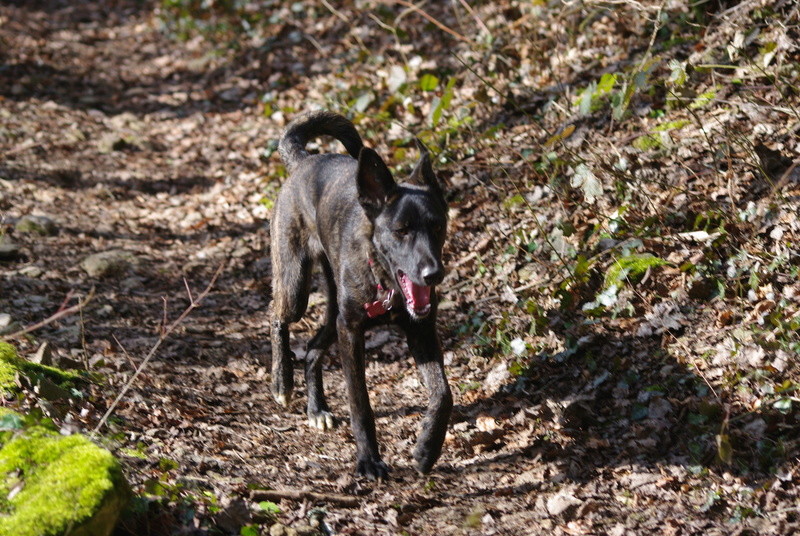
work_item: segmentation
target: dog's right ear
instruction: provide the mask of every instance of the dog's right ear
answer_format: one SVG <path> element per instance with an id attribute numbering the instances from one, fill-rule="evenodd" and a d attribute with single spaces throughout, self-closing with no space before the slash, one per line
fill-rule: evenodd
<path id="1" fill-rule="evenodd" d="M 357 176 L 357 185 L 359 202 L 365 210 L 370 218 L 374 218 L 396 194 L 397 186 L 388 168 L 380 157 L 374 150 L 364 147 L 359 153 Z"/>

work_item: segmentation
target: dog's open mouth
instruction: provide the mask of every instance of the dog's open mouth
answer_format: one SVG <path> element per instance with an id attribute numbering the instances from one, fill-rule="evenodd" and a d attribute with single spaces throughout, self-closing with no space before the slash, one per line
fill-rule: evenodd
<path id="1" fill-rule="evenodd" d="M 431 294 L 431 286 L 421 286 L 416 284 L 403 272 L 398 270 L 397 279 L 406 301 L 407 308 L 414 316 L 423 317 L 429 313 L 431 308 L 430 298 Z"/>

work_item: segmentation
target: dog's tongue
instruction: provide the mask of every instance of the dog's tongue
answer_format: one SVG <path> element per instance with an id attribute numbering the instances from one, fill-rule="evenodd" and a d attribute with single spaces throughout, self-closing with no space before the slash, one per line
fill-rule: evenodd
<path id="1" fill-rule="evenodd" d="M 430 296 L 431 286 L 421 286 L 416 284 L 408 278 L 406 274 L 402 273 L 400 276 L 401 285 L 408 304 L 416 311 L 420 311 L 426 309 L 430 304 Z"/>
<path id="2" fill-rule="evenodd" d="M 431 286 L 421 286 L 414 284 L 416 283 L 411 282 L 411 295 L 413 304 L 416 309 L 422 309 L 430 304 L 430 294 Z"/>

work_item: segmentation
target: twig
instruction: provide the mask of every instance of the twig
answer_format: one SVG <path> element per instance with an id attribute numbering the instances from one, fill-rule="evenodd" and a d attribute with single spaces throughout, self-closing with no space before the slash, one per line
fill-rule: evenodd
<path id="1" fill-rule="evenodd" d="M 383 0 L 383 3 L 394 3 L 405 7 L 419 14 L 443 31 L 460 40 L 471 44 L 471 40 L 459 33 L 446 26 L 414 4 L 405 0 Z"/>
<path id="2" fill-rule="evenodd" d="M 127 350 L 118 339 L 116 335 L 112 334 L 112 337 L 117 344 L 120 348 L 125 356 L 128 360 L 131 366 L 131 368 L 135 370 L 137 367 L 136 363 L 134 361 L 130 355 L 127 351 Z"/>
<path id="3" fill-rule="evenodd" d="M 195 302 L 194 298 L 193 298 L 191 290 L 187 280 L 184 276 L 183 281 L 188 295 L 190 300 L 190 304 L 194 304 Z"/>
<path id="4" fill-rule="evenodd" d="M 486 25 L 475 12 L 469 4 L 464 0 L 459 0 L 461 4 L 465 9 L 475 20 L 478 25 L 487 35 L 491 36 L 491 33 L 489 29 Z"/>
<path id="5" fill-rule="evenodd" d="M 355 33 L 354 27 L 351 20 L 346 17 L 343 13 L 338 10 L 333 6 L 326 0 L 321 0 L 321 3 L 333 14 L 341 20 L 347 25 L 351 27 L 350 34 L 357 42 L 362 49 L 366 51 L 368 50 L 362 39 Z"/>
<path id="6" fill-rule="evenodd" d="M 41 321 L 26 327 L 20 330 L 10 334 L 0 336 L 0 339 L 5 340 L 15 339 L 39 329 L 61 318 L 79 311 L 89 303 L 93 299 L 95 291 L 95 287 L 92 287 L 85 299 L 73 306 L 64 308 L 68 299 L 71 297 L 73 291 L 70 291 L 64 301 L 59 308 L 56 313 Z"/>
<path id="7" fill-rule="evenodd" d="M 14 147 L 7 151 L 2 155 L 4 159 L 6 159 L 13 155 L 23 152 L 27 150 L 36 148 L 41 146 L 41 143 L 33 143 L 32 140 L 27 140 Z"/>
<path id="8" fill-rule="evenodd" d="M 162 317 L 161 322 L 159 326 L 159 333 L 162 334 L 164 333 L 168 324 L 168 304 L 166 296 L 162 296 Z M 190 296 L 190 304 L 192 304 L 191 295 Z"/>
<path id="9" fill-rule="evenodd" d="M 300 501 L 307 500 L 311 502 L 321 502 L 334 504 L 345 507 L 350 507 L 354 508 L 359 506 L 360 501 L 357 497 L 348 495 L 326 493 L 298 490 L 253 490 L 250 497 L 255 501 L 278 501 L 284 499 L 296 501 Z"/>
<path id="10" fill-rule="evenodd" d="M 174 322 L 161 331 L 159 338 L 150 350 L 142 362 L 109 407 L 96 426 L 93 431 L 98 432 L 106 422 L 110 415 L 133 384 L 144 368 L 156 353 L 158 349 L 166 339 L 202 301 L 208 294 L 225 266 L 224 261 L 214 274 L 211 280 L 205 289 L 198 295 L 196 299 L 192 299 L 191 293 L 189 294 L 190 300 L 190 304 Z"/>

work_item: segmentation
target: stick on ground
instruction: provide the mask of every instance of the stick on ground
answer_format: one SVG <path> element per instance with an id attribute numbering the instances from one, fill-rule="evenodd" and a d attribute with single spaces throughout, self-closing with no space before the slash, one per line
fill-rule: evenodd
<path id="1" fill-rule="evenodd" d="M 251 494 L 253 501 L 278 501 L 284 499 L 296 501 L 307 500 L 311 502 L 321 502 L 339 505 L 345 507 L 358 507 L 360 503 L 360 499 L 354 496 L 339 494 L 326 493 L 298 490 L 254 490 Z"/>

